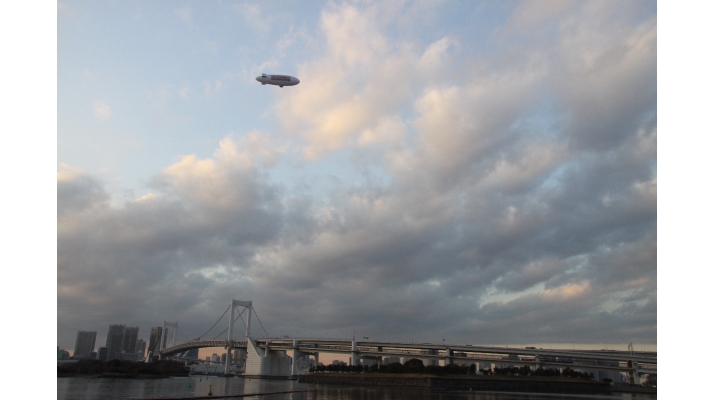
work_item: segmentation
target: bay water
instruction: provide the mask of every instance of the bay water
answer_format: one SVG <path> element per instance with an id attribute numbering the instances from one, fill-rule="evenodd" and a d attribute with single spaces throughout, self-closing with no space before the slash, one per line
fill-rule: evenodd
<path id="1" fill-rule="evenodd" d="M 401 399 L 434 400 L 564 400 L 656 399 L 654 395 L 632 394 L 593 395 L 493 392 L 480 392 L 433 390 L 417 388 L 375 388 L 301 384 L 292 380 L 249 379 L 236 377 L 228 378 L 212 376 L 193 376 L 150 380 L 83 377 L 57 378 L 57 400 L 135 399 L 186 398 L 206 395 L 211 391 L 214 396 L 245 394 L 254 394 L 306 390 L 311 391 L 242 397 L 246 399 L 275 400 L 394 400 Z"/>

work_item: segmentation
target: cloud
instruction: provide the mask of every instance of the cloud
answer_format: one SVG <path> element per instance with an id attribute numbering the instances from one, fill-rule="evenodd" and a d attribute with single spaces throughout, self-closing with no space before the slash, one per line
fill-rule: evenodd
<path id="1" fill-rule="evenodd" d="M 130 317 L 134 323 L 146 326 L 154 323 L 162 311 L 173 313 L 173 306 L 188 309 L 199 307 L 205 295 L 201 293 L 216 281 L 201 274 L 204 269 L 226 264 L 234 279 L 252 256 L 245 250 L 253 244 L 273 240 L 280 229 L 281 204 L 275 200 L 276 188 L 265 184 L 251 167 L 237 162 L 220 149 L 218 158 L 202 160 L 190 155 L 170 166 L 154 179 L 155 193 L 119 207 L 110 205 L 109 199 L 100 182 L 85 173 L 64 171 L 58 174 L 58 280 L 59 312 L 65 324 L 79 324 L 84 318 L 95 319 L 95 329 L 102 330 L 107 321 L 127 321 Z M 172 289 L 179 289 L 182 294 L 173 293 Z"/>
<path id="2" fill-rule="evenodd" d="M 281 93 L 273 108 L 278 122 L 276 132 L 253 131 L 233 133 L 220 141 L 211 156 L 183 155 L 149 179 L 147 194 L 119 206 L 111 202 L 104 183 L 88 173 L 65 166 L 58 174 L 58 335 L 65 342 L 83 322 L 102 332 L 108 323 L 129 322 L 148 328 L 165 319 L 180 320 L 189 336 L 210 327 L 231 297 L 252 300 L 270 334 L 348 336 L 353 328 L 375 339 L 466 342 L 655 342 L 657 334 L 657 198 L 654 18 L 633 19 L 628 5 L 623 14 L 589 3 L 548 3 L 552 9 L 529 14 L 530 2 L 517 7 L 475 62 L 471 40 L 446 31 L 423 42 L 391 34 L 390 23 L 406 23 L 399 15 L 412 5 L 332 3 L 322 12 L 317 41 L 324 41 L 324 52 L 298 66 L 301 85 Z M 523 26 L 536 33 L 525 40 Z M 221 87 L 211 81 L 208 92 Z"/>
<path id="3" fill-rule="evenodd" d="M 102 184 L 86 175 L 82 170 L 62 163 L 61 169 L 57 174 L 58 190 L 57 194 L 58 216 L 63 216 L 72 213 L 80 213 L 87 209 L 101 204 L 109 200 L 109 195 L 104 189 Z"/>
<path id="4" fill-rule="evenodd" d="M 181 98 L 185 100 L 189 99 L 189 94 L 191 90 L 189 87 L 183 87 L 179 89 L 178 89 L 177 93 L 179 96 Z"/>
<path id="5" fill-rule="evenodd" d="M 223 83 L 222 80 L 218 79 L 212 84 L 208 82 L 204 82 L 205 90 L 204 90 L 206 97 L 211 96 L 221 91 L 223 87 Z"/>
<path id="6" fill-rule="evenodd" d="M 563 15 L 569 8 L 572 8 L 576 5 L 572 2 L 567 0 L 537 0 L 535 1 L 522 2 L 514 11 L 511 15 L 509 27 L 514 32 L 523 32 L 525 31 L 532 32 L 532 29 L 541 27 L 546 25 L 553 20 Z"/>
<path id="7" fill-rule="evenodd" d="M 297 90 L 287 94 L 277 103 L 277 115 L 283 126 L 301 136 L 305 140 L 304 157 L 314 160 L 341 149 L 355 141 L 365 133 L 377 130 L 376 121 L 390 120 L 404 103 L 409 100 L 414 91 L 414 83 L 423 80 L 428 81 L 437 74 L 448 50 L 453 47 L 454 41 L 449 38 L 441 38 L 428 46 L 421 52 L 412 50 L 407 47 L 393 46 L 382 32 L 377 16 L 383 14 L 381 7 L 372 7 L 363 12 L 352 4 L 332 5 L 321 13 L 321 30 L 326 43 L 327 52 L 322 58 L 300 66 L 299 73 L 302 85 L 309 86 L 311 90 Z"/>
<path id="8" fill-rule="evenodd" d="M 204 93 L 206 97 L 210 97 L 214 96 L 219 93 L 224 89 L 226 82 L 231 82 L 236 79 L 234 73 L 224 72 L 221 77 L 216 79 L 212 82 L 206 81 L 204 83 Z"/>
<path id="9" fill-rule="evenodd" d="M 232 6 L 243 19 L 245 23 L 257 31 L 264 33 L 270 31 L 273 19 L 270 15 L 266 16 L 262 14 L 261 8 L 259 4 L 253 4 L 243 3 Z"/>
<path id="10" fill-rule="evenodd" d="M 93 110 L 96 118 L 102 121 L 107 120 L 112 114 L 110 108 L 107 104 L 102 101 L 95 101 L 93 104 Z"/>

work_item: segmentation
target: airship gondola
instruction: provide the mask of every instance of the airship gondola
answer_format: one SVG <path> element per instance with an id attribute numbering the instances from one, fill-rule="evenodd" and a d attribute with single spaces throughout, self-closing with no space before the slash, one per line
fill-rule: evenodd
<path id="1" fill-rule="evenodd" d="M 262 85 L 270 84 L 271 85 L 276 85 L 281 87 L 286 86 L 294 86 L 300 83 L 298 78 L 286 75 L 275 75 L 263 74 L 255 79 L 263 84 Z"/>

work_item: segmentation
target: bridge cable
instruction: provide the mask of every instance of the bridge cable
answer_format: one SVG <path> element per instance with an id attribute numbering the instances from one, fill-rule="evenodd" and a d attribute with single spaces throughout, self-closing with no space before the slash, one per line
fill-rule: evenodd
<path id="1" fill-rule="evenodd" d="M 267 337 L 268 337 L 267 331 L 266 331 L 261 322 L 255 309 L 255 307 L 253 310 L 256 315 L 256 317 L 264 332 L 266 338 Z"/>
<path id="2" fill-rule="evenodd" d="M 232 306 L 228 306 L 227 308 L 221 316 L 211 328 L 201 335 L 199 336 L 198 337 L 199 340 L 204 336 L 208 334 L 221 320 L 226 314 L 231 307 Z"/>
<path id="3" fill-rule="evenodd" d="M 191 339 L 177 326 L 177 328 L 180 334 L 181 333 L 186 339 L 186 341 L 190 341 Z"/>
<path id="4" fill-rule="evenodd" d="M 224 330 L 211 339 L 209 340 L 215 340 L 217 339 L 222 335 L 228 330 L 228 328 L 227 326 Z"/>
<path id="5" fill-rule="evenodd" d="M 224 330 L 212 339 L 210 340 L 214 340 L 218 338 L 228 330 L 228 328 L 227 326 Z M 236 322 L 241 315 L 242 315 L 244 311 L 245 313 L 245 309 L 239 313 L 238 317 L 234 318 L 233 322 Z M 245 323 L 244 324 L 245 326 Z"/>
<path id="6" fill-rule="evenodd" d="M 242 316 L 243 312 L 242 311 L 239 315 L 239 318 L 240 316 L 242 322 L 247 329 L 247 323 L 243 320 Z M 244 311 L 246 310 L 245 308 Z"/>
<path id="7" fill-rule="evenodd" d="M 228 327 L 225 328 L 225 329 L 212 339 L 210 340 L 214 340 L 218 338 L 225 333 L 228 329 Z M 245 310 L 244 308 L 244 311 L 241 312 L 237 318 L 234 318 L 233 322 L 235 323 L 238 319 Z"/>

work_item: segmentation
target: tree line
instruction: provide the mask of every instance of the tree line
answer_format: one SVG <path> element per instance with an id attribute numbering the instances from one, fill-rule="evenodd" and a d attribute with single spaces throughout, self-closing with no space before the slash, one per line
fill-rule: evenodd
<path id="1" fill-rule="evenodd" d="M 540 367 L 534 370 L 532 370 L 530 366 L 523 366 L 521 367 L 510 367 L 500 368 L 496 367 L 492 370 L 488 369 L 480 369 L 480 372 L 485 375 L 499 375 L 522 376 L 559 376 L 573 378 L 594 379 L 593 373 L 585 373 L 574 370 L 569 367 L 562 370 L 550 368 L 544 368 Z"/>
<path id="2" fill-rule="evenodd" d="M 70 363 L 58 365 L 58 376 L 85 375 L 101 375 L 105 374 L 130 376 L 137 375 L 170 376 L 181 375 L 188 375 L 189 372 L 183 363 L 171 360 L 164 360 L 148 363 L 115 359 L 104 362 L 100 360 L 80 360 L 75 363 Z"/>
<path id="3" fill-rule="evenodd" d="M 446 375 L 472 375 L 476 374 L 476 365 L 465 366 L 452 363 L 444 366 L 434 365 L 429 365 L 425 366 L 422 360 L 413 358 L 402 364 L 398 362 L 380 365 L 374 364 L 369 366 L 338 364 L 320 365 L 309 368 L 311 373 L 318 372 L 363 373 L 415 374 Z M 485 375 L 520 376 L 559 376 L 575 378 L 594 379 L 593 373 L 583 373 L 566 367 L 562 372 L 557 369 L 545 369 L 540 367 L 534 370 L 527 366 L 521 367 L 508 367 L 502 368 L 496 367 L 492 369 L 481 369 L 478 371 Z"/>

